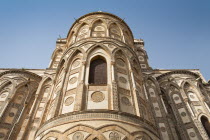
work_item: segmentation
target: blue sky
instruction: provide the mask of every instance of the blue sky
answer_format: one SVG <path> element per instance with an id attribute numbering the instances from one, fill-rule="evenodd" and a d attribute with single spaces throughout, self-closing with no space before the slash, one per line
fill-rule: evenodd
<path id="1" fill-rule="evenodd" d="M 55 42 L 59 35 L 62 37 L 66 37 L 67 33 L 74 21 L 74 18 L 78 18 L 85 14 L 99 10 L 115 14 L 125 20 L 133 32 L 135 38 L 142 38 L 145 42 L 145 48 L 148 54 L 151 67 L 155 69 L 200 69 L 206 80 L 210 80 L 210 0 L 102 0 L 104 1 L 96 0 L 43 0 L 0 0 L 0 68 L 47 68 L 50 61 L 51 54 L 55 48 Z"/>

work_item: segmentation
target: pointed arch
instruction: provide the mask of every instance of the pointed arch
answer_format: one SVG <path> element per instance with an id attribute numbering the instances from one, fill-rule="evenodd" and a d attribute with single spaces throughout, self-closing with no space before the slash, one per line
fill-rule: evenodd
<path id="1" fill-rule="evenodd" d="M 193 85 L 187 81 L 183 82 L 183 89 L 185 93 L 190 101 L 199 101 L 199 99 L 197 95 L 197 91 L 194 85 Z"/>
<path id="2" fill-rule="evenodd" d="M 69 68 L 71 64 L 75 59 L 79 58 L 79 55 L 81 55 L 80 58 L 82 61 L 83 57 L 84 51 L 80 49 L 78 49 L 74 50 L 74 52 L 67 58 L 67 62 L 66 67 Z"/>
<path id="3" fill-rule="evenodd" d="M 121 29 L 119 27 L 116 23 L 111 23 L 109 27 L 109 35 L 110 37 L 118 40 L 122 40 L 122 38 L 120 37 L 122 37 L 121 33 Z"/>
<path id="4" fill-rule="evenodd" d="M 76 31 L 72 31 L 70 34 L 69 39 L 68 38 L 69 42 L 68 47 L 75 42 L 75 37 L 76 39 L 75 35 L 76 37 L 75 32 Z"/>
<path id="5" fill-rule="evenodd" d="M 205 116 L 203 116 L 205 115 L 201 116 L 200 120 L 209 138 L 210 138 L 210 123 L 209 119 Z"/>
<path id="6" fill-rule="evenodd" d="M 105 58 L 101 56 L 96 56 L 93 58 L 92 59 L 90 63 L 89 78 L 89 84 L 107 84 L 107 63 Z"/>
<path id="7" fill-rule="evenodd" d="M 128 31 L 124 31 L 123 33 L 125 42 L 126 44 L 131 45 L 133 40 L 132 41 L 129 35 Z"/>
<path id="8" fill-rule="evenodd" d="M 94 37 L 106 37 L 107 35 L 106 36 L 107 28 L 107 27 L 105 23 L 100 19 L 99 19 L 93 23 L 91 32 L 91 36 Z"/>
<path id="9" fill-rule="evenodd" d="M 86 51 L 88 56 L 90 56 L 91 53 L 95 50 L 99 48 L 105 51 L 109 56 L 109 57 L 112 56 L 110 51 L 107 47 L 102 44 L 98 44 L 94 45 L 87 49 L 89 50 Z"/>
<path id="10" fill-rule="evenodd" d="M 87 38 L 89 35 L 89 25 L 87 23 L 83 23 L 83 25 L 82 23 L 78 30 L 77 34 L 76 41 L 78 41 L 82 39 Z"/>

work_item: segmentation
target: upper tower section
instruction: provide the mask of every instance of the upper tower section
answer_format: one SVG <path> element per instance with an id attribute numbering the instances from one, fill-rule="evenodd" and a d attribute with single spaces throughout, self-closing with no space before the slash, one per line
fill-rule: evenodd
<path id="1" fill-rule="evenodd" d="M 76 20 L 73 24 L 68 33 L 67 38 L 67 42 L 68 46 L 66 47 L 69 47 L 76 42 L 86 39 L 91 38 L 91 39 L 95 38 L 96 39 L 101 38 L 105 38 L 109 39 L 109 38 L 117 40 L 122 42 L 132 47 L 133 47 L 133 44 L 134 40 L 133 35 L 130 29 L 126 23 L 125 24 L 124 20 L 115 15 L 109 13 L 103 12 L 94 12 L 85 15 Z"/>

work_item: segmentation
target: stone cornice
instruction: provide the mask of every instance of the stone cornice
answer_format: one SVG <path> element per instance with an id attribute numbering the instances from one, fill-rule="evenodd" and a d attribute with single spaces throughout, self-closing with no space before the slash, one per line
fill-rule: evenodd
<path id="1" fill-rule="evenodd" d="M 67 113 L 51 119 L 44 123 L 38 130 L 36 134 L 36 136 L 40 135 L 41 133 L 50 128 L 64 124 L 73 122 L 90 120 L 91 118 L 92 122 L 94 119 L 99 120 L 101 119 L 109 121 L 118 121 L 135 125 L 139 125 L 139 126 L 143 127 L 155 135 L 158 136 L 157 132 L 157 128 L 150 122 L 142 118 L 132 114 L 110 110 L 90 110 L 88 111 L 84 111 Z"/>
<path id="2" fill-rule="evenodd" d="M 42 77 L 34 73 L 24 70 L 18 69 L 13 69 L 15 70 L 10 70 L 0 73 L 0 78 L 4 75 L 9 74 L 13 74 L 11 73 L 15 74 L 13 73 L 25 74 L 29 75 L 36 79 L 41 80 L 42 78 Z"/>
<path id="3" fill-rule="evenodd" d="M 201 77 L 197 74 L 186 70 L 173 70 L 175 71 L 168 72 L 161 75 L 155 78 L 158 80 L 160 80 L 165 77 L 173 74 L 186 74 L 194 76 L 196 78 Z"/>

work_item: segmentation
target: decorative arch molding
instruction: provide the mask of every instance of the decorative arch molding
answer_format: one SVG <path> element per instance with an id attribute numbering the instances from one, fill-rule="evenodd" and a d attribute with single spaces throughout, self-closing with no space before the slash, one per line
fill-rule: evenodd
<path id="1" fill-rule="evenodd" d="M 152 140 L 152 137 L 150 135 L 152 134 L 148 135 L 148 132 L 142 131 L 136 131 L 132 133 L 131 133 L 134 138 L 137 138 L 141 135 L 139 134 L 143 134 L 143 138 L 145 136 L 149 138 L 151 140 Z"/>
<path id="2" fill-rule="evenodd" d="M 173 86 L 179 90 L 181 90 L 181 86 L 180 88 L 178 84 L 171 81 L 172 82 L 168 82 L 168 84 L 167 89 L 168 89 L 172 86 Z"/>
<path id="3" fill-rule="evenodd" d="M 107 72 L 108 74 L 107 69 L 107 62 L 106 58 L 103 57 L 99 55 L 96 56 L 92 58 L 91 58 L 90 62 L 89 77 L 88 83 L 91 84 L 107 84 Z"/>
<path id="4" fill-rule="evenodd" d="M 200 118 L 200 120 L 204 129 L 205 129 L 206 133 L 210 139 L 210 121 L 209 117 L 207 117 L 204 115 L 203 114 Z"/>
<path id="5" fill-rule="evenodd" d="M 91 53 L 92 52 L 96 49 L 99 48 L 103 49 L 111 58 L 111 53 L 109 49 L 104 45 L 100 43 L 98 43 L 93 45 L 89 48 L 88 49 L 86 52 L 86 53 L 88 57 Z M 85 58 L 84 57 L 84 59 L 85 59 Z"/>
<path id="6" fill-rule="evenodd" d="M 51 57 L 51 59 L 53 59 L 54 60 L 57 54 L 57 53 L 62 52 L 63 54 L 64 50 L 60 48 L 56 48 Z"/>
<path id="7" fill-rule="evenodd" d="M 68 135 L 69 134 L 73 133 L 79 130 L 83 130 L 83 128 L 87 131 L 85 132 L 93 133 L 91 132 L 97 130 L 93 127 L 88 125 L 80 124 L 76 124 L 78 125 L 69 128 L 64 131 L 64 134 Z"/>
<path id="8" fill-rule="evenodd" d="M 63 68 L 66 68 L 64 67 L 65 65 L 66 60 L 65 59 L 61 59 L 61 60 L 57 68 L 56 73 L 55 79 L 57 79 L 59 74 L 60 74 L 61 71 L 59 71 Z"/>
<path id="9" fill-rule="evenodd" d="M 15 70 L 11 70 L 0 73 L 0 78 L 7 74 L 13 74 L 17 73 L 18 74 L 22 74 L 27 77 L 31 77 L 39 81 L 43 78 L 42 77 L 34 73 L 30 72 L 26 70 L 19 70 L 13 69 Z"/>
<path id="10" fill-rule="evenodd" d="M 13 83 L 9 80 L 7 81 L 6 81 L 2 83 L 1 82 L 0 89 L 0 93 L 1 91 L 1 90 L 10 84 L 11 84 Z"/>
<path id="11" fill-rule="evenodd" d="M 210 115 L 203 112 L 201 113 L 197 116 L 197 120 L 199 120 L 200 121 L 202 116 L 204 116 L 209 119 L 210 122 Z"/>
<path id="12" fill-rule="evenodd" d="M 105 19 L 98 17 L 100 18 L 95 18 L 90 24 L 89 26 L 91 27 L 89 28 L 93 28 L 93 25 L 98 21 L 102 21 L 106 26 L 107 29 L 108 27 Z M 93 29 L 91 29 L 91 30 L 92 30 Z"/>
<path id="13" fill-rule="evenodd" d="M 55 138 L 55 140 L 59 138 L 60 139 L 66 140 L 67 139 L 63 139 L 62 134 L 60 131 L 51 131 L 47 133 L 47 134 L 42 137 L 39 138 L 42 140 L 48 140 L 46 139 L 52 137 Z M 50 138 L 50 140 L 51 140 L 51 139 Z"/>
<path id="14" fill-rule="evenodd" d="M 117 16 L 109 13 L 103 12 L 93 12 L 82 16 L 73 23 L 68 33 L 67 38 L 74 27 L 78 22 L 79 21 L 84 18 L 92 15 L 99 15 L 97 14 L 101 15 L 99 14 L 110 16 L 115 18 L 123 23 L 127 28 L 131 35 L 132 39 L 134 39 L 132 32 L 130 28 L 125 22 L 125 21 L 120 18 Z"/>
<path id="15" fill-rule="evenodd" d="M 90 29 L 90 24 L 84 21 L 83 20 L 80 24 L 80 26 L 79 24 L 77 28 L 74 32 L 77 37 L 78 35 L 78 34 L 80 30 L 84 25 L 88 25 Z"/>
<path id="16" fill-rule="evenodd" d="M 118 48 L 114 49 L 114 51 L 112 53 L 113 56 L 115 57 L 117 53 L 122 53 L 122 54 L 125 58 L 124 62 L 125 61 L 128 61 L 126 62 L 131 63 L 131 59 L 127 56 L 125 55 L 126 53 L 123 49 L 119 48 Z"/>
<path id="17" fill-rule="evenodd" d="M 67 63 L 65 65 L 66 68 L 68 69 L 68 68 L 73 61 L 79 58 L 82 60 L 84 59 L 84 54 L 86 53 L 82 50 L 84 49 L 77 48 L 79 49 L 75 49 L 67 59 Z M 82 58 L 76 55 L 81 54 L 83 55 Z"/>
<path id="18" fill-rule="evenodd" d="M 183 90 L 184 88 L 184 87 L 187 83 L 192 87 L 196 89 L 198 88 L 191 82 L 193 81 L 187 80 L 183 80 L 180 86 Z"/>
<path id="19" fill-rule="evenodd" d="M 160 87 L 158 82 L 154 77 L 150 76 L 149 76 L 147 77 L 146 77 L 144 81 L 146 81 L 150 80 L 154 83 L 156 87 L 155 87 L 160 95 L 161 92 Z"/>
<path id="20" fill-rule="evenodd" d="M 142 53 L 145 54 L 143 55 L 147 57 L 145 58 L 148 58 L 148 56 L 145 50 L 144 50 L 140 48 L 137 49 L 137 50 Z"/>
<path id="21" fill-rule="evenodd" d="M 116 48 L 112 51 L 112 55 L 115 56 L 115 53 L 120 50 L 125 54 L 127 54 L 126 50 L 126 48 L 128 52 L 129 51 L 132 55 L 132 57 L 126 57 L 129 58 L 130 63 L 132 59 L 136 58 L 139 64 L 140 66 L 140 63 L 138 59 L 137 58 L 138 58 L 137 55 L 131 47 L 125 46 L 121 46 L 117 45 L 120 46 Z"/>
<path id="22" fill-rule="evenodd" d="M 109 66 L 110 66 L 111 62 L 111 53 L 104 45 L 100 46 L 102 45 L 98 46 L 100 45 L 95 45 L 91 47 L 87 52 L 87 58 L 84 59 L 87 60 L 86 63 L 86 81 L 85 79 L 86 83 L 85 81 L 86 84 L 89 83 L 90 71 L 90 67 L 92 63 L 92 60 L 98 57 L 100 58 L 100 57 L 105 60 L 106 64 L 107 71 L 107 84 L 111 81 L 110 76 L 108 76 L 109 73 L 108 72 L 111 70 Z"/>
<path id="23" fill-rule="evenodd" d="M 170 75 L 175 74 L 185 74 L 193 76 L 196 78 L 201 77 L 197 74 L 186 70 L 176 70 L 174 71 L 168 72 L 161 75 L 156 78 L 158 81 Z"/>
<path id="24" fill-rule="evenodd" d="M 122 35 L 123 35 L 122 29 L 121 28 L 118 23 L 114 22 L 113 22 L 109 24 L 107 28 L 108 28 L 108 31 L 109 35 L 108 36 L 115 39 L 123 41 L 123 39 L 124 39 Z"/>

